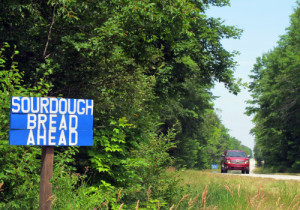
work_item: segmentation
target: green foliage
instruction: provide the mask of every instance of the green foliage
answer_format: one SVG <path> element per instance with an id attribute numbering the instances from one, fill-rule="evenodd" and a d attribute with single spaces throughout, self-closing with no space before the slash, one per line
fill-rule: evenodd
<path id="1" fill-rule="evenodd" d="M 287 30 L 287 34 L 281 37 L 277 47 L 257 59 L 257 63 L 252 71 L 253 82 L 250 86 L 252 93 L 253 100 L 249 102 L 252 106 L 248 108 L 247 114 L 255 114 L 254 121 L 256 126 L 252 131 L 255 136 L 257 154 L 255 153 L 257 161 L 265 160 L 265 166 L 278 171 L 292 170 L 293 171 L 299 171 L 300 149 L 299 141 L 300 135 L 299 131 L 300 118 L 299 113 L 300 100 L 299 95 L 300 85 L 299 65 L 300 61 L 299 58 L 300 48 L 298 35 L 300 32 L 300 21 L 299 17 L 300 11 L 298 2 L 298 7 L 295 12 L 291 17 L 291 25 Z"/>
<path id="2" fill-rule="evenodd" d="M 40 167 L 40 162 L 36 159 L 40 157 L 40 152 L 38 148 L 30 147 L 26 147 L 8 146 L 9 111 L 10 107 L 10 96 L 42 96 L 48 92 L 49 92 L 50 85 L 41 79 L 37 82 L 35 87 L 29 88 L 23 84 L 23 73 L 19 71 L 18 64 L 15 60 L 15 56 L 19 53 L 16 49 L 16 46 L 12 47 L 7 43 L 0 43 L 0 85 L 0 119 L 1 123 L 0 132 L 0 183 L 3 183 L 3 191 L 0 192 L 0 207 L 5 207 L 21 209 L 36 208 L 37 194 L 38 194 L 39 178 L 38 172 Z"/>
<path id="3" fill-rule="evenodd" d="M 131 186 L 124 189 L 119 189 L 104 181 L 100 181 L 97 186 L 88 186 L 87 177 L 89 168 L 88 166 L 83 174 L 75 173 L 75 168 L 66 164 L 71 163 L 75 160 L 70 155 L 74 155 L 74 151 L 70 149 L 62 153 L 56 153 L 57 161 L 54 170 L 54 177 L 52 181 L 53 187 L 53 192 L 54 196 L 52 209 L 59 209 L 67 207 L 76 209 L 105 208 L 118 209 L 122 203 L 123 209 L 133 209 L 138 201 L 139 209 L 157 209 L 157 207 L 162 207 L 173 202 L 179 192 L 177 184 L 179 180 L 176 173 L 166 171 L 166 167 L 171 166 L 172 160 L 169 155 L 168 150 L 175 145 L 170 140 L 174 137 L 174 133 L 170 132 L 167 136 L 162 135 L 158 137 L 154 133 L 149 136 L 149 142 L 145 142 L 137 149 L 131 151 L 130 159 L 127 164 L 127 169 L 137 174 L 132 178 Z"/>
<path id="4" fill-rule="evenodd" d="M 75 209 L 83 209 L 106 208 L 109 206 L 114 209 L 116 209 L 117 192 L 116 188 L 107 183 L 103 182 L 98 187 L 94 186 L 88 186 L 87 181 L 88 177 L 87 176 L 89 170 L 89 166 L 85 167 L 84 174 L 76 173 L 76 168 L 72 164 L 75 160 L 74 155 L 78 152 L 78 148 L 70 148 L 66 150 L 57 152 L 55 156 L 56 161 L 54 165 L 54 170 L 52 182 L 53 192 L 52 204 L 51 209 L 62 209 L 66 208 Z"/>
<path id="5" fill-rule="evenodd" d="M 119 183 L 120 186 L 124 185 L 128 185 L 128 178 L 135 176 L 133 171 L 128 170 L 127 163 L 128 165 L 128 150 L 126 147 L 126 145 L 134 143 L 126 140 L 126 130 L 127 130 L 134 125 L 128 123 L 126 118 L 121 118 L 117 121 L 111 120 L 109 129 L 102 129 L 94 132 L 94 145 L 93 149 L 88 151 L 91 157 L 90 161 L 97 174 L 105 174 L 109 176 L 108 181 L 111 181 L 111 179 Z"/>
<path id="6" fill-rule="evenodd" d="M 175 173 L 167 172 L 166 169 L 172 166 L 173 162 L 172 158 L 169 156 L 168 151 L 176 146 L 172 142 L 172 138 L 173 140 L 175 135 L 174 130 L 165 135 L 162 134 L 158 136 L 154 133 L 149 133 L 149 140 L 142 143 L 138 149 L 131 151 L 132 156 L 130 168 L 139 176 L 139 180 L 133 188 L 134 192 L 135 191 L 139 193 L 135 193 L 136 199 L 145 200 L 149 200 L 149 191 L 151 191 L 151 199 L 160 199 L 169 203 L 170 204 L 174 196 L 177 192 L 176 184 L 178 183 L 178 179 Z"/>
<path id="7" fill-rule="evenodd" d="M 3 183 L 3 190 L 1 193 L 0 208 L 8 207 L 15 209 L 33 209 L 37 208 L 39 187 L 39 174 L 35 172 L 40 171 L 40 161 L 37 161 L 37 157 L 40 156 L 40 151 L 36 148 L 29 148 L 26 151 L 24 148 L 12 147 L 8 147 L 1 144 L 1 154 L 0 158 L 1 164 L 0 179 L 0 183 Z"/>

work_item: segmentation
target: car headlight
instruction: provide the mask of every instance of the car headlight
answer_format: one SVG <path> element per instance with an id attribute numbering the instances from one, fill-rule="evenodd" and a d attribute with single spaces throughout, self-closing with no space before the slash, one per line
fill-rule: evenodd
<path id="1" fill-rule="evenodd" d="M 225 162 L 229 163 L 232 161 L 228 160 Z"/>
<path id="2" fill-rule="evenodd" d="M 246 159 L 245 164 L 248 164 L 250 162 L 247 160 Z"/>

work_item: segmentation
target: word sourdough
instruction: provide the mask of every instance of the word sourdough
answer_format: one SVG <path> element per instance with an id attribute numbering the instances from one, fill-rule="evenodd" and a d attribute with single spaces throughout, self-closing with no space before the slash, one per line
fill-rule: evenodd
<path id="1" fill-rule="evenodd" d="M 36 98 L 30 97 L 32 98 L 26 97 L 13 97 L 12 100 L 12 113 L 38 113 L 57 114 L 55 113 L 62 114 L 68 114 L 89 115 L 87 114 L 93 115 L 93 101 L 91 100 L 77 99 L 68 99 L 60 98 L 62 99 L 52 98 Z"/>
<path id="2" fill-rule="evenodd" d="M 12 97 L 11 102 L 10 141 L 10 145 L 59 146 L 92 146 L 93 142 L 93 101 L 85 99 L 75 99 L 53 98 L 18 97 Z"/>

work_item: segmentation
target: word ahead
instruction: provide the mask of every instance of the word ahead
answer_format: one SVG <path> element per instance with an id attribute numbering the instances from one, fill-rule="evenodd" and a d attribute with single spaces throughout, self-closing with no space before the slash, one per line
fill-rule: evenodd
<path id="1" fill-rule="evenodd" d="M 10 125 L 9 136 L 9 145 L 23 145 L 46 146 L 93 146 L 93 100 L 79 99 L 49 98 L 23 97 L 12 97 L 11 100 Z"/>

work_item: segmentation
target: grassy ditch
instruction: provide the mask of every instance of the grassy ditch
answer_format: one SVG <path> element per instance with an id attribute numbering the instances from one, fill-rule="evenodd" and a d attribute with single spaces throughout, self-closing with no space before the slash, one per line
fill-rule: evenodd
<path id="1" fill-rule="evenodd" d="M 181 184 L 182 188 L 182 199 L 175 205 L 173 209 L 300 209 L 300 181 L 289 181 L 277 180 L 266 178 L 257 178 L 245 176 L 233 176 L 225 174 L 218 174 L 207 172 L 192 170 L 187 170 L 181 173 L 182 180 Z"/>
<path id="2" fill-rule="evenodd" d="M 253 172 L 257 174 L 270 174 L 283 175 L 287 175 L 300 176 L 300 173 L 299 173 L 283 172 L 279 173 L 269 168 L 268 168 L 259 167 L 255 168 Z"/>

